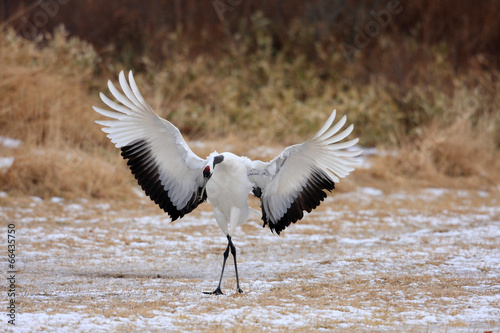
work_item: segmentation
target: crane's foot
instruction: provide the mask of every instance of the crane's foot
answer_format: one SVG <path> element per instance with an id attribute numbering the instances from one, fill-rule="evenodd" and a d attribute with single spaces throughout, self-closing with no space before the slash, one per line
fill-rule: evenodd
<path id="1" fill-rule="evenodd" d="M 223 293 L 220 288 L 219 286 L 215 291 L 211 292 L 203 292 L 204 294 L 217 295 L 223 295 Z"/>
<path id="2" fill-rule="evenodd" d="M 243 292 L 243 290 L 242 289 L 238 287 L 237 290 L 238 293 L 242 294 Z"/>

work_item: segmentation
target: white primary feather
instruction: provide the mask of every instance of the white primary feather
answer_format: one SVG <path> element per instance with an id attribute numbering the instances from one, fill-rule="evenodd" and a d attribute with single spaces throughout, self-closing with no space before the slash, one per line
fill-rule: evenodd
<path id="1" fill-rule="evenodd" d="M 302 211 L 312 209 L 322 200 L 320 192 L 326 187 L 331 186 L 329 182 L 338 183 L 339 179 L 344 177 L 354 170 L 352 166 L 356 163 L 353 157 L 360 155 L 361 149 L 345 150 L 354 146 L 359 140 L 355 139 L 344 142 L 339 142 L 348 136 L 353 130 L 353 125 L 338 133 L 346 121 L 346 116 L 342 117 L 338 123 L 332 126 L 336 113 L 335 109 L 319 131 L 312 137 L 304 143 L 288 147 L 277 157 L 268 163 L 252 161 L 248 164 L 250 179 L 262 190 L 261 202 L 263 213 L 268 218 L 264 222 L 269 223 L 272 230 L 273 224 L 286 223 L 294 222 L 302 217 Z M 291 215 L 286 221 L 282 220 L 286 214 Z M 308 199 L 317 196 L 316 202 Z M 297 213 L 289 211 L 297 209 Z M 317 195 L 311 195 L 314 191 Z M 278 226 L 275 230 L 280 231 Z"/>
<path id="2" fill-rule="evenodd" d="M 169 122 L 159 117 L 144 100 L 136 85 L 132 72 L 129 73 L 130 88 L 122 71 L 119 76 L 119 80 L 123 93 L 119 92 L 112 82 L 108 80 L 108 86 L 112 94 L 121 104 L 116 103 L 101 93 L 100 96 L 104 103 L 115 111 L 106 110 L 98 107 L 94 107 L 95 111 L 114 120 L 95 121 L 99 124 L 105 126 L 103 130 L 115 145 L 120 148 L 128 146 L 141 139 L 148 143 L 154 162 L 159 168 L 161 182 L 175 207 L 180 210 L 186 206 L 203 181 L 200 170 L 205 166 L 206 162 L 191 151 L 177 128 Z"/>

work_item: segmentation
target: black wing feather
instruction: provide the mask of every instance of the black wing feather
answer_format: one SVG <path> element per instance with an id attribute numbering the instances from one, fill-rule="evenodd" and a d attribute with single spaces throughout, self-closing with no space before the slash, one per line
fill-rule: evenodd
<path id="1" fill-rule="evenodd" d="M 278 221 L 274 222 L 269 219 L 263 204 L 264 198 L 261 197 L 262 220 L 264 221 L 263 228 L 268 224 L 270 229 L 278 234 L 292 223 L 294 223 L 303 218 L 305 210 L 309 213 L 319 205 L 327 196 L 325 190 L 331 192 L 335 187 L 334 183 L 322 170 L 315 168 L 304 186 L 285 213 Z"/>
<path id="2" fill-rule="evenodd" d="M 143 190 L 152 200 L 170 216 L 172 221 L 174 221 L 193 211 L 198 205 L 207 200 L 206 191 L 201 199 L 201 187 L 195 192 L 185 207 L 179 210 L 170 200 L 169 191 L 161 184 L 159 167 L 153 157 L 149 143 L 145 140 L 136 140 L 130 144 L 121 148 L 121 154 L 123 158 L 128 160 L 127 164 Z"/>

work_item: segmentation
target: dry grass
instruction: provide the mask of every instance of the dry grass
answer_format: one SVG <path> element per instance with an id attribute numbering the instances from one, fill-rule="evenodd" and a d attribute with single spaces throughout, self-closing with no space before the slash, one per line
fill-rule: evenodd
<path id="1" fill-rule="evenodd" d="M 497 328 L 500 323 L 494 312 L 500 308 L 496 288 L 500 282 L 498 260 L 494 260 L 499 240 L 492 236 L 498 229 L 500 195 L 498 191 L 489 192 L 444 190 L 441 194 L 433 194 L 433 190 L 415 191 L 373 196 L 355 192 L 337 193 L 314 213 L 289 228 L 280 237 L 260 228 L 259 221 L 250 221 L 233 237 L 239 252 L 239 268 L 245 294 L 235 294 L 234 269 L 229 263 L 223 284 L 224 297 L 203 296 L 202 291 L 214 288 L 218 278 L 224 241 L 209 210 L 209 205 L 204 205 L 181 221 L 171 224 L 155 206 L 141 199 L 128 203 L 78 200 L 57 202 L 7 197 L 0 198 L 2 218 L 15 223 L 20 237 L 19 327 L 36 327 L 52 330 L 62 327 L 77 329 L 94 325 L 107 330 L 134 331 L 145 325 L 152 330 L 239 331 L 244 332 L 266 329 L 283 329 L 295 331 L 323 329 L 394 330 L 451 330 L 462 327 L 476 330 Z"/>
<path id="2" fill-rule="evenodd" d="M 181 19 L 174 34 L 160 29 L 146 41 L 165 40 L 165 44 L 144 42 L 139 34 L 129 40 L 129 30 L 117 35 L 119 45 L 99 44 L 99 55 L 90 44 L 71 37 L 62 29 L 37 41 L 28 41 L 7 30 L 0 31 L 0 136 L 21 139 L 20 148 L 0 147 L 0 157 L 14 157 L 14 164 L 0 172 L 0 195 L 0 221 L 16 223 L 20 235 L 19 306 L 22 314 L 36 322 L 33 329 L 52 330 L 62 327 L 132 331 L 143 328 L 247 332 L 268 328 L 303 330 L 442 329 L 498 327 L 498 262 L 494 260 L 499 246 L 495 227 L 499 220 L 498 174 L 500 137 L 498 67 L 494 60 L 496 15 L 486 17 L 480 38 L 454 48 L 455 39 L 434 39 L 449 30 L 451 37 L 476 35 L 477 24 L 454 26 L 426 24 L 410 32 L 403 21 L 419 25 L 412 13 L 423 11 L 425 17 L 438 17 L 444 5 L 410 4 L 406 13 L 348 64 L 336 46 L 354 31 L 347 25 L 330 36 L 291 18 L 290 29 L 280 30 L 262 13 L 255 14 L 251 2 L 244 2 L 240 33 L 234 33 L 214 54 L 202 52 L 209 38 L 192 50 L 197 38 L 182 44 L 183 28 L 194 31 Z M 370 158 L 371 168 L 361 169 L 339 184 L 335 196 L 279 237 L 273 237 L 254 220 L 242 227 L 235 243 L 239 250 L 244 294 L 235 296 L 232 264 L 228 268 L 223 288 L 229 295 L 218 298 L 201 296 L 201 291 L 215 288 L 224 240 L 212 219 L 209 205 L 204 205 L 180 222 L 171 225 L 147 199 L 139 199 L 132 191 L 133 178 L 115 149 L 93 121 L 98 117 L 89 106 L 99 104 L 98 91 L 105 90 L 105 80 L 115 77 L 125 64 L 135 64 L 136 79 L 154 110 L 180 127 L 196 153 L 203 157 L 215 149 L 231 151 L 254 158 L 269 159 L 268 147 L 275 151 L 312 135 L 333 108 L 348 115 L 363 146 L 377 146 L 388 154 Z M 465 189 L 436 195 L 421 187 L 444 187 Z M 371 196 L 362 190 L 363 185 L 382 190 L 385 195 Z M 365 23 L 363 11 L 343 19 Z M 228 34 L 208 21 L 209 31 Z M 123 21 L 124 11 L 118 11 L 111 22 Z M 481 318 L 472 315 L 486 308 L 492 310 Z M 151 52 L 145 56 L 136 52 L 144 47 Z M 61 203 L 49 199 L 55 196 L 67 198 Z M 461 22 L 459 9 L 450 15 Z M 85 6 L 86 2 L 70 2 L 76 6 Z M 61 11 L 77 13 L 62 5 Z M 133 16 L 123 22 L 138 22 Z M 85 27 L 80 20 L 74 26 Z M 127 25 L 135 33 L 136 25 Z"/>
<path id="3" fill-rule="evenodd" d="M 54 4 L 33 6 L 32 0 L 19 0 L 0 5 L 0 26 L 6 24 L 25 34 L 27 38 L 34 38 L 34 22 L 40 33 L 50 32 L 62 24 L 68 27 L 72 35 L 90 41 L 98 50 L 100 54 L 135 68 L 143 66 L 142 56 L 146 55 L 158 62 L 178 57 L 182 54 L 193 56 L 206 53 L 222 54 L 230 43 L 238 43 L 242 41 L 249 54 L 261 45 L 262 37 L 273 41 L 270 50 L 274 53 L 282 52 L 289 58 L 300 56 L 323 67 L 322 72 L 326 75 L 337 72 L 343 67 L 337 66 L 334 53 L 340 51 L 342 42 L 354 44 L 356 33 L 355 28 L 363 30 L 368 22 L 375 20 L 371 13 L 386 10 L 390 5 L 390 0 L 357 0 L 326 2 L 321 0 L 259 1 L 217 2 L 218 6 L 223 8 L 223 21 L 213 3 L 195 0 L 173 1 L 160 1 L 139 4 L 135 1 L 127 0 L 102 2 L 89 0 L 61 2 L 46 24 L 39 24 L 47 6 L 53 10 Z M 499 36 L 500 24 L 496 18 L 500 15 L 496 0 L 463 0 L 461 6 L 454 6 L 453 0 L 434 1 L 425 0 L 416 2 L 400 2 L 398 7 L 403 10 L 390 18 L 388 24 L 379 32 L 395 44 L 380 42 L 378 34 L 369 42 L 353 67 L 365 78 L 370 76 L 369 72 L 388 74 L 397 81 L 426 57 L 426 49 L 435 46 L 449 50 L 448 60 L 457 68 L 474 60 L 477 55 L 491 59 L 498 68 Z M 415 37 L 418 47 L 413 54 L 401 54 L 402 39 L 408 36 Z"/>
<path id="4" fill-rule="evenodd" d="M 209 141 L 208 145 L 196 151 L 205 157 L 210 151 L 227 149 L 243 155 L 252 155 L 252 148 L 274 141 L 280 147 L 303 141 L 318 129 L 333 107 L 341 114 L 348 114 L 363 145 L 376 145 L 398 151 L 397 156 L 381 157 L 370 171 L 361 171 L 352 185 L 360 184 L 391 188 L 391 184 L 415 186 L 419 183 L 440 185 L 461 184 L 492 185 L 498 180 L 499 108 L 497 71 L 475 79 L 476 69 L 460 74 L 450 89 L 448 82 L 453 79 L 454 71 L 441 57 L 442 51 L 435 51 L 436 59 L 418 68 L 409 76 L 402 89 L 380 76 L 366 85 L 342 79 L 342 72 L 327 80 L 320 75 L 322 70 L 302 57 L 288 58 L 285 53 L 273 54 L 272 40 L 261 34 L 257 52 L 247 53 L 250 40 L 231 45 L 226 54 L 218 60 L 203 54 L 193 59 L 181 56 L 167 61 L 161 66 L 143 56 L 144 71 L 135 75 L 147 99 L 158 113 L 180 127 L 187 139 Z M 118 153 L 93 121 L 100 117 L 91 110 L 91 105 L 99 105 L 98 90 L 105 90 L 105 78 L 94 73 L 94 67 L 102 61 L 89 44 L 70 37 L 60 28 L 42 48 L 7 31 L 0 32 L 0 46 L 7 51 L 0 54 L 0 136 L 18 138 L 24 143 L 16 150 L 1 147 L 0 156 L 15 156 L 15 164 L 6 172 L 0 172 L 1 189 L 13 193 L 42 196 L 123 197 L 130 193 L 131 177 L 119 161 Z M 434 84 L 428 85 L 429 73 L 435 73 Z M 113 75 L 118 66 L 112 66 Z"/>
<path id="5" fill-rule="evenodd" d="M 487 119 L 482 119 L 482 123 L 474 129 L 470 117 L 465 116 L 455 120 L 451 125 L 445 128 L 441 128 L 437 125 L 430 126 L 424 130 L 418 139 L 404 147 L 398 157 L 400 163 L 405 163 L 399 169 L 411 175 L 418 174 L 425 177 L 439 174 L 452 177 L 469 177 L 475 175 L 493 183 L 498 181 L 498 174 L 490 171 L 498 168 L 498 159 L 496 155 L 496 146 L 493 140 L 495 133 L 492 132 L 491 123 L 486 123 Z"/>
<path id="6" fill-rule="evenodd" d="M 376 157 L 373 168 L 369 171 L 373 176 L 388 180 L 394 180 L 398 182 L 411 181 L 420 181 L 430 186 L 434 185 L 460 187 L 482 187 L 495 186 L 500 180 L 498 170 L 499 166 L 498 151 L 498 137 L 497 125 L 499 121 L 498 109 L 484 115 L 478 115 L 478 109 L 474 113 L 468 102 L 469 96 L 463 95 L 454 97 L 454 102 L 449 105 L 441 118 L 431 120 L 429 124 L 418 129 L 415 134 L 404 139 L 404 142 L 395 154 Z"/>
<path id="7" fill-rule="evenodd" d="M 1 101 L 2 119 L 0 124 L 4 136 L 19 138 L 27 145 L 49 146 L 57 148 L 62 146 L 83 147 L 96 144 L 96 140 L 103 142 L 97 126 L 92 126 L 94 118 L 87 105 L 92 101 L 87 94 L 86 88 L 78 81 L 68 76 L 51 72 L 51 68 L 28 68 L 21 66 L 12 66 L 6 63 L 1 73 L 0 89 L 9 93 L 4 95 Z"/>
<path id="8" fill-rule="evenodd" d="M 48 47 L 39 50 L 33 42 L 26 41 L 9 32 L 0 32 L 0 43 L 3 50 L 0 63 L 0 89 L 2 93 L 0 100 L 0 132 L 3 137 L 17 138 L 23 143 L 16 149 L 0 147 L 0 155 L 14 157 L 15 161 L 12 167 L 0 172 L 0 179 L 2 190 L 21 195 L 26 194 L 44 197 L 58 196 L 71 197 L 125 197 L 131 193 L 129 174 L 119 162 L 117 156 L 106 153 L 103 149 L 111 146 L 94 123 L 95 117 L 90 108 L 94 101 L 87 93 L 92 80 L 91 68 L 95 63 L 97 57 L 90 46 L 75 39 L 69 39 L 62 29 L 50 41 Z"/>
<path id="9" fill-rule="evenodd" d="M 24 40 L 10 31 L 0 33 L 0 44 L 3 50 L 0 65 L 0 88 L 3 92 L 0 101 L 0 127 L 2 135 L 21 139 L 26 145 L 49 146 L 56 149 L 64 147 L 93 149 L 91 146 L 102 145 L 106 141 L 99 134 L 99 128 L 93 124 L 95 116 L 88 110 L 93 100 L 88 92 L 92 85 L 92 67 L 97 63 L 97 56 L 89 45 L 74 38 L 69 39 L 64 30 L 59 30 L 44 49 L 37 48 L 36 43 Z"/>
<path id="10" fill-rule="evenodd" d="M 130 173 L 123 165 L 121 159 L 117 158 L 107 161 L 99 154 L 93 154 L 81 150 L 69 149 L 21 149 L 14 154 L 15 162 L 7 171 L 3 172 L 0 176 L 4 190 L 17 195 L 23 195 L 28 194 L 45 198 L 49 198 L 53 196 L 71 198 L 80 197 L 107 198 L 111 197 L 124 199 L 132 195 Z"/>

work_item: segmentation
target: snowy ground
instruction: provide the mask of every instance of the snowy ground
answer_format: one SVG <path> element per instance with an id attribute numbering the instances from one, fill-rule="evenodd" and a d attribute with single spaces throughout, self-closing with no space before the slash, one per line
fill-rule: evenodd
<path id="1" fill-rule="evenodd" d="M 244 294 L 236 294 L 233 264 L 230 256 L 222 288 L 226 295 L 212 297 L 201 292 L 216 289 L 226 240 L 216 225 L 208 203 L 182 220 L 171 224 L 166 215 L 144 198 L 124 203 L 77 200 L 26 198 L 12 198 L 4 193 L 0 197 L 0 219 L 6 236 L 8 222 L 16 225 L 16 327 L 7 324 L 7 293 L 3 291 L 0 299 L 3 313 L 0 328 L 18 332 L 48 331 L 54 332 L 161 331 L 186 331 L 323 330 L 327 331 L 358 330 L 393 331 L 397 330 L 482 332 L 500 330 L 500 188 L 489 191 L 437 189 L 426 189 L 409 192 L 384 193 L 375 188 L 358 188 L 352 192 L 331 194 L 321 207 L 278 236 L 261 227 L 260 221 L 253 219 L 241 228 L 233 239 L 238 251 L 238 266 Z M 8 267 L 4 260 L 2 274 L 7 275 Z"/>

